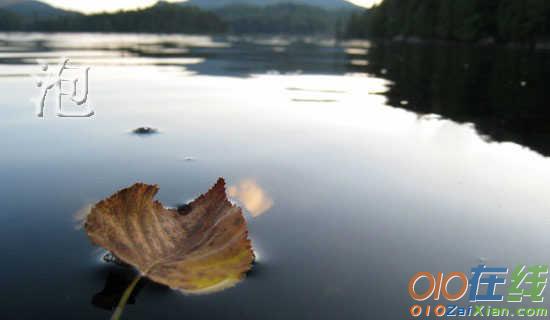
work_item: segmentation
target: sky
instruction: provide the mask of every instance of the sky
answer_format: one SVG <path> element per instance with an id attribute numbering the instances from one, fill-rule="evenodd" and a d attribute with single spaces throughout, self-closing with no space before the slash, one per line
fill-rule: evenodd
<path id="1" fill-rule="evenodd" d="M 121 9 L 129 9 L 149 6 L 157 2 L 157 0 L 42 0 L 45 2 L 57 7 L 74 10 L 85 12 L 87 13 L 105 11 L 113 11 Z M 379 0 L 348 0 L 358 5 L 367 7 L 372 5 L 374 3 L 379 2 Z M 170 2 L 177 2 L 182 0 L 167 0 Z"/>

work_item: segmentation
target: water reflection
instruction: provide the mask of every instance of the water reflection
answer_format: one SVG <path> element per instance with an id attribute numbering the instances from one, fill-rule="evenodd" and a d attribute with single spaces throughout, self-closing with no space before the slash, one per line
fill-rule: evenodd
<path id="1" fill-rule="evenodd" d="M 108 272 L 103 289 L 95 294 L 93 296 L 91 300 L 92 305 L 101 309 L 113 311 L 119 302 L 124 292 L 134 279 L 135 277 L 135 271 L 129 268 L 115 267 L 111 267 Z M 136 303 L 136 299 L 140 292 L 150 280 L 142 278 L 131 293 L 127 303 L 128 304 L 132 305 Z"/>
<path id="2" fill-rule="evenodd" d="M 217 37 L 168 35 L 163 36 L 141 35 L 130 35 L 58 34 L 51 36 L 39 34 L 0 34 L 0 77 L 16 77 L 34 73 L 32 67 L 38 58 L 44 63 L 57 62 L 60 56 L 70 56 L 72 63 L 96 66 L 172 66 L 185 75 L 212 75 L 246 77 L 256 74 L 314 73 L 319 74 L 372 74 L 393 81 L 386 93 L 388 103 L 422 114 L 438 114 L 462 123 L 473 123 L 481 134 L 497 141 L 512 141 L 529 147 L 545 155 L 550 155 L 550 131 L 547 124 L 550 120 L 550 109 L 546 108 L 546 102 L 550 100 L 550 92 L 544 88 L 550 69 L 550 54 L 545 51 L 534 51 L 496 47 L 388 44 L 353 41 L 340 42 L 327 39 L 297 37 L 293 38 Z M 319 88 L 305 88 L 302 83 L 287 88 L 298 93 L 291 101 L 317 103 L 337 102 L 341 98 L 337 95 L 326 96 L 333 88 L 326 88 L 313 97 L 306 94 Z"/>
<path id="3" fill-rule="evenodd" d="M 263 214 L 273 206 L 273 201 L 261 187 L 252 179 L 245 179 L 234 185 L 230 186 L 227 190 L 228 196 L 237 200 L 244 205 L 245 209 L 250 212 L 253 217 L 257 217 Z"/>
<path id="4" fill-rule="evenodd" d="M 0 129 L 3 154 L 0 158 L 1 242 L 5 245 L 2 283 L 9 296 L 0 297 L 5 317 L 22 319 L 55 318 L 64 312 L 85 319 L 101 319 L 107 313 L 89 306 L 91 295 L 105 286 L 105 296 L 121 285 L 105 282 L 108 269 L 101 266 L 101 277 L 90 277 L 99 267 L 90 261 L 90 243 L 81 232 L 74 231 L 70 215 L 82 205 L 136 181 L 154 181 L 164 186 L 158 199 L 171 204 L 196 197 L 220 174 L 236 182 L 234 193 L 250 201 L 250 208 L 268 213 L 250 221 L 250 233 L 266 263 L 252 270 L 254 275 L 233 290 L 206 297 L 182 297 L 168 289 L 146 285 L 139 295 L 139 303 L 128 309 L 131 319 L 167 318 L 224 319 L 365 319 L 401 319 L 411 305 L 406 289 L 410 274 L 419 270 L 468 270 L 482 258 L 497 266 L 546 261 L 549 255 L 542 249 L 550 246 L 547 190 L 550 179 L 550 160 L 527 148 L 543 150 L 526 132 L 544 132 L 545 112 L 537 112 L 542 102 L 520 95 L 534 116 L 521 118 L 523 111 L 501 112 L 493 101 L 498 93 L 513 101 L 516 90 L 532 90 L 541 99 L 547 97 L 536 78 L 517 76 L 512 83 L 524 77 L 511 92 L 476 88 L 484 72 L 470 79 L 471 70 L 495 65 L 473 63 L 482 48 L 463 54 L 468 61 L 459 61 L 436 72 L 432 59 L 417 60 L 408 47 L 393 51 L 359 42 L 337 44 L 284 41 L 252 43 L 245 39 L 138 37 L 99 35 L 79 41 L 78 36 L 31 35 L 29 43 L 4 46 L 5 51 L 46 52 L 54 58 L 56 50 L 105 51 L 112 60 L 143 56 L 148 65 L 101 65 L 101 53 L 78 54 L 93 63 L 93 97 L 99 116 L 90 122 L 66 121 L 52 117 L 38 122 L 28 101 L 34 90 L 31 80 L 7 76 L 0 79 L 5 95 L 0 102 Z M 19 75 L 35 70 L 32 54 L 23 58 L 3 57 L 0 74 Z M 128 130 L 146 125 L 160 128 L 162 134 L 140 140 Z M 202 58 L 199 63 L 168 66 L 161 64 L 163 58 Z M 256 187 L 240 186 L 243 177 L 255 177 Z M 289 52 L 303 50 L 304 55 L 273 56 L 275 51 Z M 99 295 L 95 302 L 109 308 L 109 298 Z M 368 66 L 350 64 L 351 59 L 368 60 Z M 479 110 L 488 100 L 493 108 Z M 508 125 L 521 120 L 525 127 Z M 511 75 L 503 68 L 503 80 Z M 159 46 L 167 55 L 155 53 Z M 501 129 L 508 134 L 498 139 Z M 489 86 L 499 88 L 497 80 Z M 54 264 L 55 268 L 36 268 Z M 408 73 L 417 71 L 418 79 Z"/>
<path id="5" fill-rule="evenodd" d="M 386 94 L 390 105 L 397 106 L 422 114 L 438 114 L 461 123 L 473 123 L 479 132 L 497 141 L 512 141 L 526 146 L 546 156 L 550 156 L 550 110 L 547 106 L 550 99 L 550 91 L 545 89 L 549 80 L 550 68 L 550 53 L 544 50 L 534 51 L 495 47 L 393 44 L 378 44 L 371 46 L 366 56 L 369 62 L 367 66 L 355 70 L 362 70 L 388 79 L 393 82 Z"/>
<path id="6" fill-rule="evenodd" d="M 71 57 L 74 64 L 101 65 L 168 65 L 182 67 L 185 71 L 197 74 L 245 77 L 255 73 L 265 73 L 271 70 L 283 73 L 296 72 L 340 74 L 346 72 L 346 66 L 340 62 L 345 60 L 345 49 L 332 39 L 299 37 L 291 38 L 221 37 L 167 35 L 163 36 L 143 35 L 103 35 L 99 37 L 95 34 L 56 34 L 52 35 L 36 34 L 0 34 L 0 64 L 34 64 L 37 57 L 47 61 L 59 59 L 60 55 Z"/>

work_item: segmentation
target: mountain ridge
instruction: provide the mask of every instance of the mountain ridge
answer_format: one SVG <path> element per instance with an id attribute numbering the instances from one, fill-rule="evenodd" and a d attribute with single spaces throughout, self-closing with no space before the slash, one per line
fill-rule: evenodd
<path id="1" fill-rule="evenodd" d="M 182 5 L 192 5 L 206 9 L 218 9 L 226 6 L 244 4 L 258 6 L 265 6 L 284 3 L 289 3 L 321 7 L 325 9 L 348 9 L 361 8 L 351 3 L 344 0 L 189 0 L 180 2 L 178 3 Z"/>
<path id="2" fill-rule="evenodd" d="M 0 0 L 0 9 L 5 10 L 23 17 L 32 18 L 49 18 L 64 15 L 71 14 L 75 14 L 75 12 L 64 10 L 50 5 L 44 2 L 39 1 L 35 0 Z"/>

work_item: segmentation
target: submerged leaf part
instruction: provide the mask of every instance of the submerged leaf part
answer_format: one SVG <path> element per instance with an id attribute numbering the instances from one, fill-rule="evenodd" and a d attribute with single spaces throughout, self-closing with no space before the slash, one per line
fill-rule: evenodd
<path id="1" fill-rule="evenodd" d="M 254 257 L 245 219 L 240 208 L 233 205 L 227 199 L 224 180 L 220 178 L 216 184 L 205 194 L 200 196 L 183 210 L 167 209 L 154 198 L 159 190 L 158 186 L 139 183 L 120 191 L 95 205 L 86 219 L 85 229 L 92 242 L 110 251 L 119 259 L 135 267 L 146 277 L 158 283 L 193 294 L 215 292 L 234 285 L 243 278 L 245 274 L 251 267 Z"/>
<path id="2" fill-rule="evenodd" d="M 274 202 L 264 190 L 252 179 L 246 179 L 241 181 L 236 185 L 229 187 L 227 191 L 229 197 L 239 200 L 250 213 L 255 218 L 268 211 L 272 207 Z"/>

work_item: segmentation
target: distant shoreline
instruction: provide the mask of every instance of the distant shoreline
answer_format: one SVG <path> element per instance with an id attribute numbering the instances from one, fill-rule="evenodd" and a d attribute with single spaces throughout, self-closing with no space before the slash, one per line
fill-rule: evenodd
<path id="1" fill-rule="evenodd" d="M 0 9 L 0 31 L 59 32 L 153 33 L 182 34 L 263 34 L 272 35 L 276 34 L 295 35 L 344 34 L 347 20 L 354 11 L 350 10 L 331 10 L 305 4 L 280 3 L 266 6 L 232 5 L 217 9 L 207 10 L 194 6 L 187 6 L 164 2 L 159 2 L 153 6 L 137 10 L 87 15 L 75 13 L 60 13 L 48 15 L 44 13 L 40 16 L 28 12 L 24 15 L 17 12 Z"/>
<path id="2" fill-rule="evenodd" d="M 545 41 L 541 40 L 534 43 L 518 42 L 498 42 L 491 38 L 482 39 L 477 41 L 468 41 L 448 40 L 424 38 L 413 36 L 410 37 L 398 36 L 391 38 L 380 38 L 376 37 L 360 38 L 348 38 L 351 39 L 358 39 L 387 44 L 420 44 L 453 45 L 460 45 L 482 47 L 501 47 L 513 49 L 525 49 L 546 50 L 550 50 L 550 41 Z"/>

